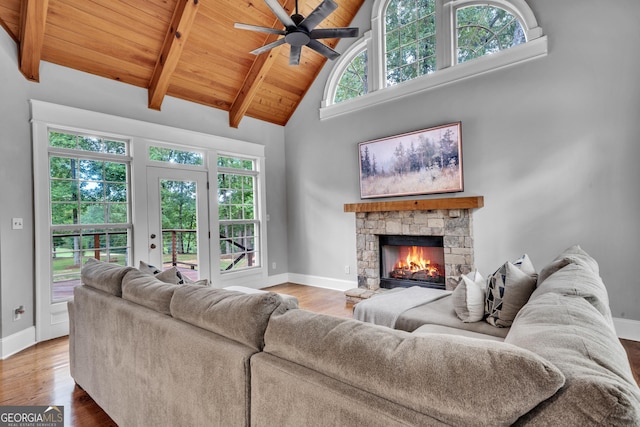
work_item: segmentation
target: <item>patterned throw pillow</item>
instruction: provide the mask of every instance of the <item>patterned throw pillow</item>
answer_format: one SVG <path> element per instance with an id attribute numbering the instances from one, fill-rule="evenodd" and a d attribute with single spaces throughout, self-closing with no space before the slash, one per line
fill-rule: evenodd
<path id="1" fill-rule="evenodd" d="M 209 280 L 205 279 L 197 280 L 195 281 L 182 274 L 175 266 L 163 271 L 156 267 L 147 263 L 140 261 L 138 269 L 144 273 L 153 275 L 158 279 L 166 283 L 183 285 L 181 284 L 187 284 L 199 286 L 210 286 Z"/>
<path id="2" fill-rule="evenodd" d="M 476 270 L 466 275 L 462 275 L 456 287 L 452 293 L 452 298 L 454 309 L 458 317 L 465 323 L 477 322 L 483 319 L 485 314 L 485 280 Z"/>
<path id="3" fill-rule="evenodd" d="M 138 268 L 141 272 L 154 275 L 161 273 L 162 270 L 152 265 L 146 263 L 140 260 L 139 264 L 139 268 Z"/>
<path id="4" fill-rule="evenodd" d="M 181 285 L 185 284 L 184 278 L 181 272 L 175 267 L 172 267 L 168 269 L 154 275 L 156 278 L 166 283 Z"/>
<path id="5" fill-rule="evenodd" d="M 510 327 L 519 310 L 524 306 L 535 289 L 537 281 L 537 274 L 527 254 L 513 263 L 507 262 L 502 266 L 492 275 L 488 277 L 487 282 L 485 309 L 486 318 L 487 322 L 496 327 Z"/>

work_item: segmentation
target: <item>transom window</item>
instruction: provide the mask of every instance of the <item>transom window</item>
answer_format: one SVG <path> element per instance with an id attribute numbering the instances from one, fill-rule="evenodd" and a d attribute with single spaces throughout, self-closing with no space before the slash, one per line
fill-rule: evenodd
<path id="1" fill-rule="evenodd" d="M 526 42 L 526 40 L 522 26 L 517 18 L 504 9 L 486 5 L 459 8 L 456 13 L 457 53 L 457 62 L 462 63 L 479 57 L 497 52 Z"/>
<path id="2" fill-rule="evenodd" d="M 389 86 L 418 77 L 422 75 L 431 73 L 436 70 L 436 23 L 435 0 L 392 0 L 388 3 L 385 18 L 386 73 L 386 81 Z"/>
<path id="3" fill-rule="evenodd" d="M 520 63 L 547 54 L 547 41 L 532 12 L 524 0 L 375 0 L 372 11 L 372 29 L 354 43 L 365 56 L 354 56 L 351 48 L 337 61 L 327 83 L 320 113 L 322 119 L 352 111 L 389 100 L 396 99 L 493 70 Z M 472 60 L 489 55 L 492 59 L 480 62 Z M 361 90 L 365 83 L 367 90 Z"/>
<path id="4" fill-rule="evenodd" d="M 366 94 L 368 86 L 367 79 L 367 52 L 365 49 L 351 61 L 340 79 L 336 93 L 335 102 L 340 102 Z"/>

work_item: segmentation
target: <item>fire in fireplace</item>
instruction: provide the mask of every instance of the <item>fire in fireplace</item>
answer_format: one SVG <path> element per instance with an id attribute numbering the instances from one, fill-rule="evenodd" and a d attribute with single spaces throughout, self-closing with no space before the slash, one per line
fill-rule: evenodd
<path id="1" fill-rule="evenodd" d="M 445 274 L 443 236 L 409 236 L 381 235 L 380 240 L 380 286 L 386 288 L 419 286 L 445 289 Z"/>

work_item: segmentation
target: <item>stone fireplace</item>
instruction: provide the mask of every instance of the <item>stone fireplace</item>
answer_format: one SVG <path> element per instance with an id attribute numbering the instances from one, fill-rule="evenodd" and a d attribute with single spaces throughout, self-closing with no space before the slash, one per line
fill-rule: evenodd
<path id="1" fill-rule="evenodd" d="M 457 197 L 437 199 L 406 200 L 389 202 L 376 202 L 352 204 L 346 204 L 344 208 L 345 212 L 354 212 L 356 216 L 356 236 L 358 287 L 354 292 L 347 291 L 347 299 L 350 294 L 361 295 L 365 298 L 378 291 L 381 286 L 381 240 L 387 240 L 386 236 L 425 236 L 441 238 L 444 258 L 444 276 L 441 287 L 448 289 L 454 289 L 461 274 L 466 274 L 474 269 L 474 253 L 472 216 L 473 210 L 483 206 L 483 196 L 474 197 Z M 412 286 L 410 282 L 402 286 Z"/>

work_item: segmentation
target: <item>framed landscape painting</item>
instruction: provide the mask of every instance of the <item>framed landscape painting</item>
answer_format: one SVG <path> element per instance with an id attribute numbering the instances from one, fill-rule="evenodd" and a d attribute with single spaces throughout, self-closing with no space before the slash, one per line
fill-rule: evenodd
<path id="1" fill-rule="evenodd" d="M 459 122 L 380 139 L 359 143 L 360 182 L 361 198 L 370 198 L 457 192 L 463 191 L 462 145 L 461 136 L 461 123 Z"/>

